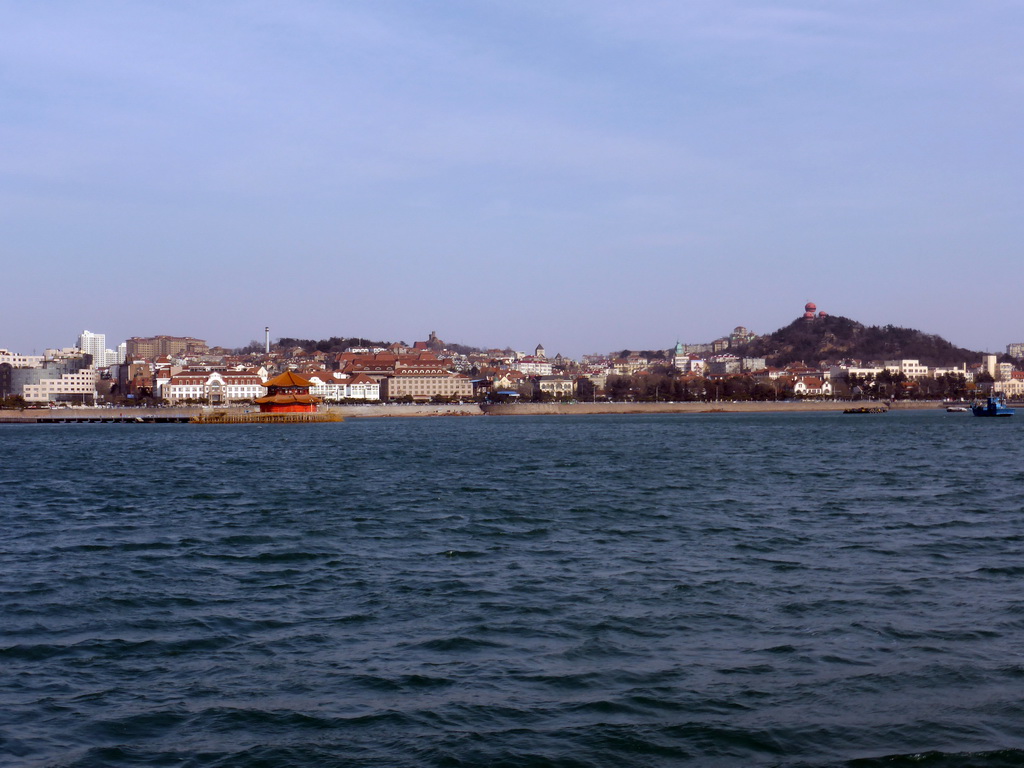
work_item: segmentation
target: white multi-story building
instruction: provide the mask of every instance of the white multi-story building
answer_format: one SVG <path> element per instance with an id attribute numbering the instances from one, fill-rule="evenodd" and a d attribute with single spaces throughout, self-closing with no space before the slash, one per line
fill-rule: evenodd
<path id="1" fill-rule="evenodd" d="M 982 369 L 995 379 L 998 379 L 997 360 L 997 355 L 987 353 L 982 356 Z"/>
<path id="2" fill-rule="evenodd" d="M 94 369 L 104 368 L 116 361 L 107 359 L 108 351 L 106 348 L 105 334 L 93 333 L 85 329 L 78 338 L 77 348 L 83 352 L 92 356 Z"/>
<path id="3" fill-rule="evenodd" d="M 543 376 L 552 375 L 553 371 L 553 366 L 551 362 L 546 359 L 527 355 L 516 360 L 511 364 L 511 368 L 527 375 L 538 375 Z"/>
<path id="4" fill-rule="evenodd" d="M 932 378 L 938 378 L 947 375 L 963 375 L 966 377 L 970 376 L 966 362 L 959 367 L 936 367 L 931 369 L 930 371 Z"/>
<path id="5" fill-rule="evenodd" d="M 454 374 L 442 371 L 430 372 L 415 370 L 396 370 L 394 374 L 384 380 L 385 389 L 384 396 L 389 399 L 394 399 L 410 396 L 415 400 L 428 400 L 436 396 L 445 397 L 470 398 L 474 394 L 471 380 L 463 374 Z"/>
<path id="6" fill-rule="evenodd" d="M 671 353 L 670 359 L 671 359 L 673 367 L 682 372 L 686 372 L 688 369 L 688 364 L 689 358 L 684 346 L 677 339 L 677 343 Z"/>
<path id="7" fill-rule="evenodd" d="M 884 368 L 893 373 L 901 373 L 909 379 L 922 378 L 928 376 L 929 371 L 927 366 L 920 364 L 918 360 L 891 360 L 883 362 Z"/>
<path id="8" fill-rule="evenodd" d="M 574 379 L 567 377 L 553 375 L 551 376 L 542 376 L 535 379 L 536 385 L 541 392 L 545 392 L 557 398 L 570 398 L 574 396 L 576 391 L 576 383 Z"/>
<path id="9" fill-rule="evenodd" d="M 61 373 L 59 378 L 41 378 L 34 383 L 26 383 L 22 389 L 22 395 L 27 402 L 39 403 L 52 402 L 72 402 L 82 404 L 94 404 L 97 396 L 96 385 L 99 379 L 99 372 L 90 366 L 73 372 Z"/>
<path id="10" fill-rule="evenodd" d="M 850 376 L 865 377 L 874 377 L 881 373 L 884 369 L 880 367 L 861 367 L 841 364 L 829 367 L 829 379 L 846 378 Z"/>
<path id="11" fill-rule="evenodd" d="M 44 356 L 28 355 L 24 355 L 13 353 L 6 349 L 0 349 L 0 364 L 6 363 L 16 368 L 36 368 L 41 366 L 44 359 Z"/>
<path id="12" fill-rule="evenodd" d="M 185 401 L 205 402 L 213 405 L 253 400 L 266 394 L 262 379 L 253 372 L 231 372 L 183 371 L 170 378 L 160 389 L 160 394 L 167 402 L 174 403 Z"/>
<path id="13" fill-rule="evenodd" d="M 378 401 L 380 397 L 380 382 L 363 373 L 358 373 L 353 376 L 341 373 L 321 371 L 311 374 L 303 374 L 311 383 L 309 394 L 320 398 L 326 402 L 340 402 L 346 400 L 363 400 Z"/>

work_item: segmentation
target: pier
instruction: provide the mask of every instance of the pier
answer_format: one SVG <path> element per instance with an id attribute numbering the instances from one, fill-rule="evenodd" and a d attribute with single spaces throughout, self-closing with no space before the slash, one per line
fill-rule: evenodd
<path id="1" fill-rule="evenodd" d="M 36 414 L 31 413 L 12 416 L 4 412 L 0 412 L 0 424 L 42 424 L 75 423 L 188 423 L 191 418 L 187 415 L 172 413 L 128 413 L 87 411 L 79 413 L 73 412 L 63 412 L 41 411 Z"/>
<path id="2" fill-rule="evenodd" d="M 60 424 L 83 423 L 93 424 L 106 423 L 141 424 L 263 424 L 341 422 L 345 419 L 341 413 L 327 410 L 309 413 L 264 413 L 237 408 L 199 409 L 195 408 L 113 409 L 99 408 L 69 409 L 28 409 L 20 411 L 0 411 L 0 424 Z"/>

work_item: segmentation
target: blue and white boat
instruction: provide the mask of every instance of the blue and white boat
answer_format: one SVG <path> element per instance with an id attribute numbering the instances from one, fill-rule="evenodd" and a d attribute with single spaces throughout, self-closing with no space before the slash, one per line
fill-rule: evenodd
<path id="1" fill-rule="evenodd" d="M 976 416 L 990 417 L 1003 416 L 1014 416 L 1015 409 L 1008 407 L 1002 395 L 992 395 L 983 403 L 979 402 L 971 406 L 972 413 Z"/>

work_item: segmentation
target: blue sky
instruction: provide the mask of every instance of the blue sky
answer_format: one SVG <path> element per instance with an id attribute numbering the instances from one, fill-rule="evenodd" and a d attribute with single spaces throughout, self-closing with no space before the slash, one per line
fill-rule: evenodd
<path id="1" fill-rule="evenodd" d="M 791 322 L 806 301 L 865 323 L 913 326 L 971 348 L 997 350 L 1024 337 L 1021 307 L 1024 230 L 1024 7 L 1018 2 L 770 1 L 552 0 L 203 2 L 0 2 L 0 243 L 6 286 L 0 309 L 0 346 L 23 352 L 71 344 L 83 329 L 106 333 L 111 345 L 131 335 L 194 335 L 225 346 L 243 346 L 269 324 L 275 337 L 363 336 L 412 342 L 434 330 L 445 340 L 570 354 L 708 341 L 742 324 L 762 334 Z"/>

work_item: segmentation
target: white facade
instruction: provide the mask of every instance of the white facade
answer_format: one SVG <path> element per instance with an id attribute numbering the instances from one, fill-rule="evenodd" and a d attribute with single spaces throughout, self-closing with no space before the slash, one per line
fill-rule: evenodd
<path id="1" fill-rule="evenodd" d="M 512 362 L 511 368 L 527 375 L 538 375 L 543 376 L 552 375 L 553 371 L 553 367 L 550 361 L 532 356 L 527 356 Z"/>
<path id="2" fill-rule="evenodd" d="M 92 356 L 94 369 L 104 368 L 115 362 L 113 359 L 108 360 L 108 350 L 106 349 L 105 334 L 99 334 L 84 330 L 78 338 L 78 349 L 87 354 Z"/>
<path id="3" fill-rule="evenodd" d="M 97 395 L 96 384 L 99 379 L 99 372 L 92 368 L 86 368 L 74 373 L 63 373 L 59 379 L 43 379 L 36 384 L 24 384 L 22 395 L 27 402 L 46 402 L 68 398 L 59 396 L 75 396 L 76 400 L 89 401 L 95 402 Z"/>
<path id="4" fill-rule="evenodd" d="M 800 396 L 815 396 L 830 397 L 833 391 L 832 386 L 830 381 L 814 378 L 802 378 L 795 382 L 793 389 L 795 395 Z"/>
<path id="5" fill-rule="evenodd" d="M 993 391 L 1003 393 L 1009 399 L 1015 400 L 1020 399 L 1024 396 L 1024 379 L 1013 378 L 1003 381 L 998 381 L 993 384 Z"/>
<path id="6" fill-rule="evenodd" d="M 386 379 L 386 398 L 393 399 L 409 396 L 416 400 L 426 400 L 435 396 L 448 397 L 469 398 L 473 396 L 472 382 L 464 374 L 423 374 L 416 372 L 397 372 Z"/>
<path id="7" fill-rule="evenodd" d="M 576 385 L 574 379 L 557 376 L 552 376 L 550 377 L 539 377 L 536 381 L 538 387 L 540 391 L 548 393 L 555 397 L 565 398 L 574 396 L 576 391 Z"/>
<path id="8" fill-rule="evenodd" d="M 335 375 L 324 372 L 305 376 L 312 384 L 309 391 L 310 395 L 321 398 L 326 402 L 340 402 L 346 400 L 359 400 L 380 401 L 380 383 L 364 374 L 358 374 L 354 377 L 343 374 Z"/>
<path id="9" fill-rule="evenodd" d="M 698 375 L 703 375 L 707 366 L 707 361 L 703 358 L 694 354 L 689 354 L 688 359 L 685 363 L 685 367 L 678 365 L 677 366 L 682 373 L 692 373 Z"/>
<path id="10" fill-rule="evenodd" d="M 918 360 L 892 360 L 884 362 L 884 368 L 893 373 L 901 373 L 909 379 L 928 377 L 929 371 L 928 366 L 920 364 Z"/>
<path id="11" fill-rule="evenodd" d="M 881 373 L 884 369 L 879 367 L 857 367 L 845 365 L 830 366 L 829 373 L 829 378 L 844 378 L 853 375 L 860 377 L 874 377 Z"/>
<path id="12" fill-rule="evenodd" d="M 266 394 L 266 389 L 258 375 L 248 373 L 192 372 L 182 372 L 170 378 L 160 389 L 160 395 L 171 404 L 189 400 L 220 404 L 253 400 Z"/>
<path id="13" fill-rule="evenodd" d="M 983 370 L 993 377 L 993 379 L 998 379 L 997 360 L 997 355 L 993 354 L 983 354 L 982 363 Z"/>
<path id="14" fill-rule="evenodd" d="M 966 378 L 970 376 L 965 362 L 961 367 L 938 367 L 931 369 L 931 376 L 934 378 L 938 378 L 945 375 L 964 375 Z"/>
<path id="15" fill-rule="evenodd" d="M 681 372 L 687 372 L 688 369 L 689 357 L 685 350 L 684 346 L 678 341 L 672 352 L 672 366 Z"/>
<path id="16" fill-rule="evenodd" d="M 0 364 L 6 363 L 16 368 L 34 368 L 41 367 L 44 357 L 33 355 L 24 355 L 13 353 L 6 349 L 0 349 Z"/>

